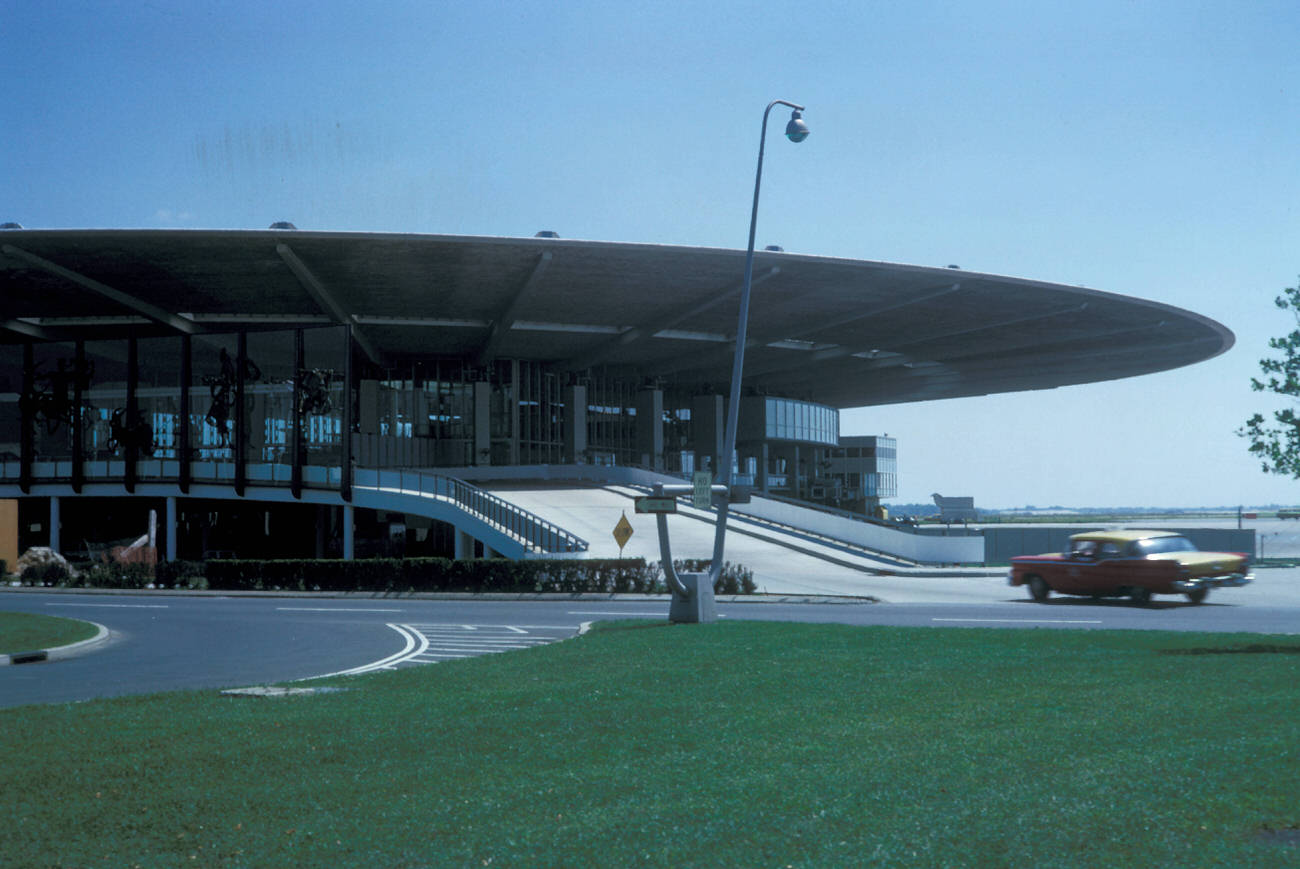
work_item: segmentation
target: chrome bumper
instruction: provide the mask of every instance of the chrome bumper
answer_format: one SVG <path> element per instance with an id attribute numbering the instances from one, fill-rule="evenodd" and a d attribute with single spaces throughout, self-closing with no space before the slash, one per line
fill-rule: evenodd
<path id="1" fill-rule="evenodd" d="M 1193 591 L 1204 588 L 1229 587 L 1237 587 L 1244 586 L 1253 581 L 1253 574 L 1245 573 L 1235 573 L 1224 575 L 1183 579 L 1177 580 L 1172 583 L 1173 587 L 1180 592 Z"/>

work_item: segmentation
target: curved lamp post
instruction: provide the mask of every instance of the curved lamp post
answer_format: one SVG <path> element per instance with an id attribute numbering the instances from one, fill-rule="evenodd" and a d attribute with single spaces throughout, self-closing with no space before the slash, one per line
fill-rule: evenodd
<path id="1" fill-rule="evenodd" d="M 783 100 L 774 100 L 765 108 L 762 124 L 742 290 L 740 300 L 727 420 L 725 429 L 720 484 L 713 487 L 716 510 L 715 540 L 709 573 L 678 575 L 673 567 L 667 528 L 667 516 L 661 513 L 656 516 L 663 570 L 673 596 L 669 617 L 671 621 L 694 622 L 716 620 L 713 598 L 713 587 L 722 570 L 726 524 L 729 512 L 732 472 L 735 456 L 745 346 L 746 342 L 758 208 L 768 116 L 774 106 L 783 105 L 793 110 L 784 134 L 795 144 L 807 138 L 809 129 L 802 119 L 803 106 Z M 690 489 L 686 487 L 656 485 L 656 495 L 673 494 L 674 489 Z"/>

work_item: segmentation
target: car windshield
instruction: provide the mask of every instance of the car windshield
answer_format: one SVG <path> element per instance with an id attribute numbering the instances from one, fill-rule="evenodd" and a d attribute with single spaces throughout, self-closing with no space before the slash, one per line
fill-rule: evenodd
<path id="1" fill-rule="evenodd" d="M 1138 540 L 1134 542 L 1133 547 L 1137 555 L 1150 555 L 1160 553 L 1192 551 L 1196 551 L 1196 546 L 1183 536 L 1165 536 Z"/>

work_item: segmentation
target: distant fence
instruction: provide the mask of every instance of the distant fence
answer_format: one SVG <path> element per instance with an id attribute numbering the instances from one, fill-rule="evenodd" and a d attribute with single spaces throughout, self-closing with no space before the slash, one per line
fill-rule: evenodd
<path id="1" fill-rule="evenodd" d="M 1050 553 L 1064 551 L 1068 546 L 1069 537 L 1074 534 L 1103 529 L 1102 525 L 1080 525 L 1068 527 L 984 527 L 985 563 L 1003 563 L 1018 555 Z M 1175 528 L 1161 529 L 1155 526 L 1152 530 L 1168 530 L 1184 535 L 1200 549 L 1208 551 L 1256 553 L 1256 533 L 1254 529 L 1190 528 Z"/>

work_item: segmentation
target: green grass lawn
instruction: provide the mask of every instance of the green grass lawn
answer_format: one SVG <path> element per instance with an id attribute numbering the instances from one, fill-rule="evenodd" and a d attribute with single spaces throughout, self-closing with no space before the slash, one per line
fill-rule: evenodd
<path id="1" fill-rule="evenodd" d="M 57 617 L 22 613 L 0 612 L 0 654 L 5 654 L 53 648 L 78 642 L 94 637 L 99 630 L 94 625 L 81 621 Z"/>
<path id="2" fill-rule="evenodd" d="M 0 865 L 23 866 L 800 866 L 1296 866 L 1300 844 L 1288 844 L 1300 822 L 1300 638 L 1142 632 L 896 629 L 738 622 L 696 626 L 624 622 L 554 646 L 330 682 L 348 691 L 276 700 L 192 692 L 0 711 L 0 797 L 5 803 Z"/>

